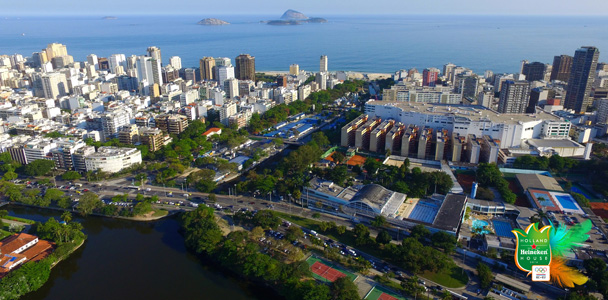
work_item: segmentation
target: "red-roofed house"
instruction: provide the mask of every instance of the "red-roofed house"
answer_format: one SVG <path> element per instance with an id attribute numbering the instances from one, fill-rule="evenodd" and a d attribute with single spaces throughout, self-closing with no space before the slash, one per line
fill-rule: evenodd
<path id="1" fill-rule="evenodd" d="M 222 132 L 221 128 L 210 128 L 210 129 L 206 131 L 206 132 L 202 134 L 203 136 L 210 137 L 214 135 L 220 135 Z"/>
<path id="2" fill-rule="evenodd" d="M 15 234 L 0 241 L 0 278 L 4 277 L 7 274 L 14 268 L 22 264 L 32 260 L 37 261 L 46 257 L 52 252 L 53 243 L 44 240 L 40 240 L 36 236 L 23 233 Z"/>

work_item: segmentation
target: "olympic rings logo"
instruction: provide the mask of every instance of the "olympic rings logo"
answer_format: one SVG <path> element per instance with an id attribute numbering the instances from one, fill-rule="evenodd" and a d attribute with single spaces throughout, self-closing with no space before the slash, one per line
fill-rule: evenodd
<path id="1" fill-rule="evenodd" d="M 546 273 L 547 271 L 547 267 L 535 267 L 534 270 L 535 273 Z"/>

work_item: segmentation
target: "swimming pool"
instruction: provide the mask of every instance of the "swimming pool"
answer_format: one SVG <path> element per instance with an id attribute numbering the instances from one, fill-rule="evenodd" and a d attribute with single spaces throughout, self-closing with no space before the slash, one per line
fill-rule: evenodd
<path id="1" fill-rule="evenodd" d="M 511 232 L 513 229 L 510 223 L 502 221 L 497 220 L 493 220 L 492 222 L 494 226 L 497 235 L 503 237 L 509 238 L 513 238 L 515 237 L 513 233 Z"/>
<path id="2" fill-rule="evenodd" d="M 489 225 L 490 224 L 486 221 L 475 219 L 473 219 L 472 225 L 472 229 L 474 230 L 478 228 L 482 229 L 481 230 L 481 233 L 486 234 L 488 234 L 492 232 L 487 229 L 483 229 L 488 227 Z"/>
<path id="3" fill-rule="evenodd" d="M 569 195 L 554 195 L 555 198 L 559 201 L 561 205 L 564 209 L 579 210 L 579 208 L 574 199 Z"/>

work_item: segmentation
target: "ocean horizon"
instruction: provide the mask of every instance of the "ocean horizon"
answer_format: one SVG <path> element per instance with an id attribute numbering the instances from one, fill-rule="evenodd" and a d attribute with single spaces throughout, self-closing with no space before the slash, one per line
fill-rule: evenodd
<path id="1" fill-rule="evenodd" d="M 429 67 L 440 68 L 450 62 L 470 69 L 481 75 L 486 69 L 498 73 L 518 73 L 523 59 L 552 64 L 553 56 L 563 54 L 573 55 L 575 50 L 582 46 L 597 46 L 600 51 L 608 49 L 608 19 L 604 17 L 576 16 L 444 15 L 308 15 L 327 19 L 329 23 L 288 26 L 275 26 L 259 23 L 264 20 L 278 19 L 280 15 L 238 15 L 217 14 L 213 15 L 116 15 L 117 19 L 106 20 L 102 15 L 72 16 L 0 16 L 0 39 L 0 54 L 21 54 L 27 57 L 54 42 L 65 44 L 69 53 L 77 61 L 85 61 L 87 55 L 93 53 L 103 58 L 113 54 L 144 55 L 148 46 L 158 46 L 161 50 L 164 65 L 172 55 L 181 57 L 183 67 L 198 67 L 200 58 L 207 56 L 233 58 L 245 52 L 256 57 L 256 69 L 267 71 L 287 71 L 290 64 L 299 64 L 301 70 L 318 71 L 320 55 L 327 55 L 330 71 L 348 71 L 374 73 L 392 73 L 401 69 L 416 68 L 420 71 Z M 218 26 L 196 25 L 203 18 L 219 18 L 233 24 Z"/>

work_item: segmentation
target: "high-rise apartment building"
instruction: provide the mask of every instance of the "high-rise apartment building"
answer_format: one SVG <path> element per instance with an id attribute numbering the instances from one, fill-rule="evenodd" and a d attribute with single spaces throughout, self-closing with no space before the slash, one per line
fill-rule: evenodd
<path id="1" fill-rule="evenodd" d="M 170 59 L 170 64 L 174 69 L 179 70 L 182 68 L 182 64 L 181 59 L 179 56 L 172 56 Z"/>
<path id="2" fill-rule="evenodd" d="M 205 57 L 201 59 L 200 60 L 200 74 L 201 80 L 213 80 L 214 78 L 215 59 L 212 57 Z"/>
<path id="3" fill-rule="evenodd" d="M 66 46 L 58 43 L 50 43 L 52 44 L 48 44 L 46 49 L 45 49 L 48 61 L 52 60 L 55 57 L 67 56 L 67 50 Z"/>
<path id="4" fill-rule="evenodd" d="M 62 73 L 48 73 L 41 76 L 42 85 L 44 97 L 48 99 L 56 99 L 61 96 L 66 96 L 69 92 L 66 76 Z"/>
<path id="5" fill-rule="evenodd" d="M 95 70 L 99 70 L 98 59 L 97 55 L 93 54 L 91 54 L 87 56 L 87 61 L 89 65 L 91 65 L 95 66 Z"/>
<path id="6" fill-rule="evenodd" d="M 599 56 L 599 50 L 594 47 L 586 46 L 578 49 L 575 53 L 566 92 L 564 107 L 573 110 L 577 113 L 585 113 L 588 106 L 592 103 L 592 99 L 590 96 L 591 89 L 595 76 L 596 69 Z"/>
<path id="7" fill-rule="evenodd" d="M 230 65 L 228 66 L 216 66 L 217 74 L 217 79 L 221 86 L 222 84 L 223 86 L 224 81 L 235 77 L 234 67 Z"/>
<path id="8" fill-rule="evenodd" d="M 540 81 L 544 80 L 547 67 L 544 63 L 538 62 L 534 62 L 530 63 L 525 63 L 523 66 L 522 70 L 522 74 L 526 76 L 526 80 L 530 82 L 535 81 Z"/>
<path id="9" fill-rule="evenodd" d="M 290 75 L 298 75 L 299 73 L 299 65 L 297 64 L 292 64 L 289 69 L 290 71 Z"/>
<path id="10" fill-rule="evenodd" d="M 499 103 L 498 112 L 502 113 L 511 114 L 518 114 L 525 113 L 528 106 L 529 97 L 530 89 L 530 84 L 526 81 L 520 81 L 506 80 L 502 85 L 500 93 L 500 98 Z"/>
<path id="11" fill-rule="evenodd" d="M 326 55 L 322 55 L 320 58 L 320 67 L 319 72 L 328 72 L 328 57 Z"/>
<path id="12" fill-rule="evenodd" d="M 119 67 L 123 67 L 122 68 L 123 73 L 127 68 L 126 58 L 124 54 L 114 54 L 109 57 L 110 72 L 117 74 L 120 74 Z"/>
<path id="13" fill-rule="evenodd" d="M 608 121 L 608 99 L 600 99 L 595 102 L 595 106 L 597 107 L 596 118 L 596 123 L 601 123 L 606 124 Z"/>
<path id="14" fill-rule="evenodd" d="M 162 66 L 161 51 L 158 47 L 154 46 L 152 46 L 147 48 L 147 56 L 159 61 L 159 62 Z"/>
<path id="15" fill-rule="evenodd" d="M 550 78 L 551 81 L 556 80 L 567 82 L 569 78 L 571 70 L 572 64 L 572 56 L 566 55 L 561 55 L 559 56 L 555 56 L 553 61 L 552 70 Z"/>
<path id="16" fill-rule="evenodd" d="M 240 80 L 255 80 L 255 57 L 248 54 L 242 54 L 237 56 L 235 60 L 235 77 Z"/>
<path id="17" fill-rule="evenodd" d="M 437 80 L 439 76 L 439 70 L 435 68 L 428 68 L 424 70 L 423 71 L 423 86 L 429 86 L 434 87 Z"/>
<path id="18" fill-rule="evenodd" d="M 456 66 L 457 65 L 451 64 L 453 63 L 448 63 L 443 66 L 443 76 L 449 79 L 450 78 L 452 77 L 453 71 Z"/>
<path id="19" fill-rule="evenodd" d="M 188 124 L 188 117 L 181 115 L 177 115 L 163 114 L 155 117 L 156 127 L 167 133 L 172 134 L 179 134 L 184 131 Z"/>

